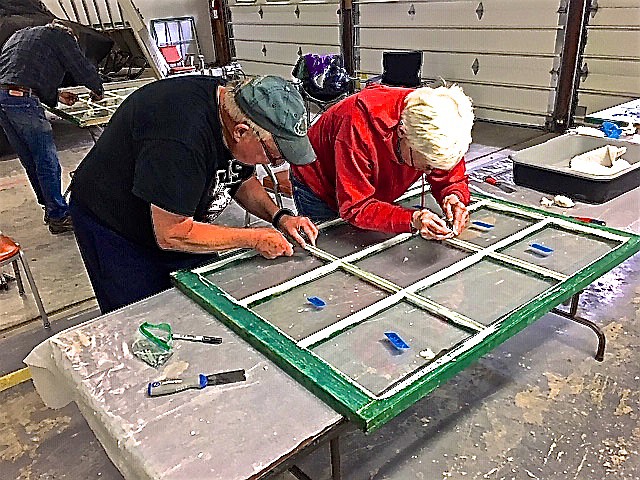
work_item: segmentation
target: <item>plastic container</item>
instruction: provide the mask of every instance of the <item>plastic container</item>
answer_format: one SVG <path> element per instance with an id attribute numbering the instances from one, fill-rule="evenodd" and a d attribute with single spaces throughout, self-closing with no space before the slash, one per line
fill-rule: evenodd
<path id="1" fill-rule="evenodd" d="M 612 199 L 640 185 L 640 145 L 620 140 L 571 134 L 565 134 L 538 145 L 522 150 L 509 156 L 514 163 L 514 182 L 518 185 L 534 189 L 545 193 L 565 195 L 573 199 L 588 203 L 602 203 Z M 631 164 L 631 168 L 606 176 L 595 175 L 574 171 L 569 168 L 569 160 L 575 156 L 606 145 L 623 146 L 627 148 L 627 152 L 621 157 Z"/>

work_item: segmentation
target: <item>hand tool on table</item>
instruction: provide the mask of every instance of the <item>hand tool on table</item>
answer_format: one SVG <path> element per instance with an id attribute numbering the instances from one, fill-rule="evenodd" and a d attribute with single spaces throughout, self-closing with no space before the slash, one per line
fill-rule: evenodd
<path id="1" fill-rule="evenodd" d="M 216 337 L 200 335 L 182 334 L 177 333 L 173 333 L 171 337 L 175 340 L 181 340 L 197 342 L 212 344 L 221 344 L 223 340 L 221 337 Z"/>
<path id="2" fill-rule="evenodd" d="M 149 383 L 147 391 L 149 396 L 160 396 L 175 393 L 189 389 L 201 389 L 209 386 L 226 384 L 240 382 L 246 380 L 245 370 L 241 369 L 208 375 L 201 374 L 197 376 L 190 377 L 161 380 Z"/>
<path id="3" fill-rule="evenodd" d="M 495 178 L 491 176 L 486 176 L 483 180 L 484 182 L 497 187 L 506 193 L 512 193 L 516 192 L 516 189 L 504 183 L 499 181 Z"/>

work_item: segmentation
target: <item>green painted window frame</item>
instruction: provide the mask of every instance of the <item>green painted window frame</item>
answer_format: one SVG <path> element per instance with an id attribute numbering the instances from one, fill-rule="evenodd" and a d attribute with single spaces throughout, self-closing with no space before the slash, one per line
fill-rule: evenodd
<path id="1" fill-rule="evenodd" d="M 480 195 L 474 195 L 471 210 L 487 207 L 536 219 L 537 232 L 546 225 L 559 226 L 582 235 L 592 236 L 621 242 L 618 246 L 569 277 L 510 257 L 496 251 L 523 238 L 522 231 L 508 237 L 496 247 L 483 248 L 457 239 L 447 240 L 449 244 L 485 254 L 478 254 L 482 259 L 489 258 L 519 269 L 524 269 L 530 274 L 554 279 L 559 282 L 504 317 L 478 331 L 470 324 L 466 327 L 477 332 L 443 355 L 415 371 L 409 378 L 416 377 L 413 381 L 402 380 L 403 388 L 392 389 L 391 394 L 383 398 L 374 395 L 309 350 L 314 345 L 302 346 L 256 313 L 208 280 L 206 275 L 237 260 L 251 258 L 256 253 L 248 251 L 226 257 L 219 261 L 198 269 L 175 272 L 172 276 L 174 284 L 182 291 L 256 348 L 334 409 L 354 422 L 365 431 L 375 430 L 465 368 L 471 363 L 585 288 L 599 277 L 636 253 L 640 250 L 640 236 L 604 226 L 588 225 L 564 216 Z M 310 246 L 310 254 L 329 260 L 336 257 Z M 457 326 L 465 325 L 466 317 L 445 312 Z M 409 239 L 412 235 L 404 234 L 395 240 Z M 411 198 L 416 192 L 409 192 L 403 199 Z"/>

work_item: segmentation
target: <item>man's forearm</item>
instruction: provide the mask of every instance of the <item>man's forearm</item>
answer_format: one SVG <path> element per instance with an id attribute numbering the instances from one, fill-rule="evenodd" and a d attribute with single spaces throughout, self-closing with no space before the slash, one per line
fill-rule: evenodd
<path id="1" fill-rule="evenodd" d="M 212 225 L 207 223 L 191 222 L 192 223 L 178 224 L 167 230 L 163 236 L 162 243 L 158 237 L 158 245 L 164 250 L 174 250 L 195 253 L 208 253 L 234 249 L 235 248 L 254 248 L 256 242 L 254 229 L 246 228 L 227 227 L 220 225 Z"/>
<path id="2" fill-rule="evenodd" d="M 154 230 L 159 247 L 165 250 L 171 250 L 195 253 L 208 253 L 238 248 L 254 248 L 257 242 L 255 229 L 239 228 L 208 224 L 194 221 L 192 218 L 186 217 L 180 222 L 172 222 L 161 214 L 154 212 L 153 217 Z"/>
<path id="3" fill-rule="evenodd" d="M 240 203 L 248 212 L 266 221 L 271 222 L 275 214 L 279 209 L 262 185 L 255 176 L 244 182 L 237 191 L 234 199 Z"/>

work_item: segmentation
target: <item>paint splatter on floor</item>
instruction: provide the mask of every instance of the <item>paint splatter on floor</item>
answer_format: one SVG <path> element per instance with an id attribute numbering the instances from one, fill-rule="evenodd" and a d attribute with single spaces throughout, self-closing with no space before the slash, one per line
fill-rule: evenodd
<path id="1" fill-rule="evenodd" d="M 38 447 L 45 439 L 62 433 L 69 425 L 71 418 L 65 415 L 52 417 L 44 416 L 49 409 L 44 406 L 34 389 L 22 397 L 10 397 L 3 405 L 0 415 L 0 460 L 10 462 L 14 462 L 25 455 L 33 458 Z"/>

